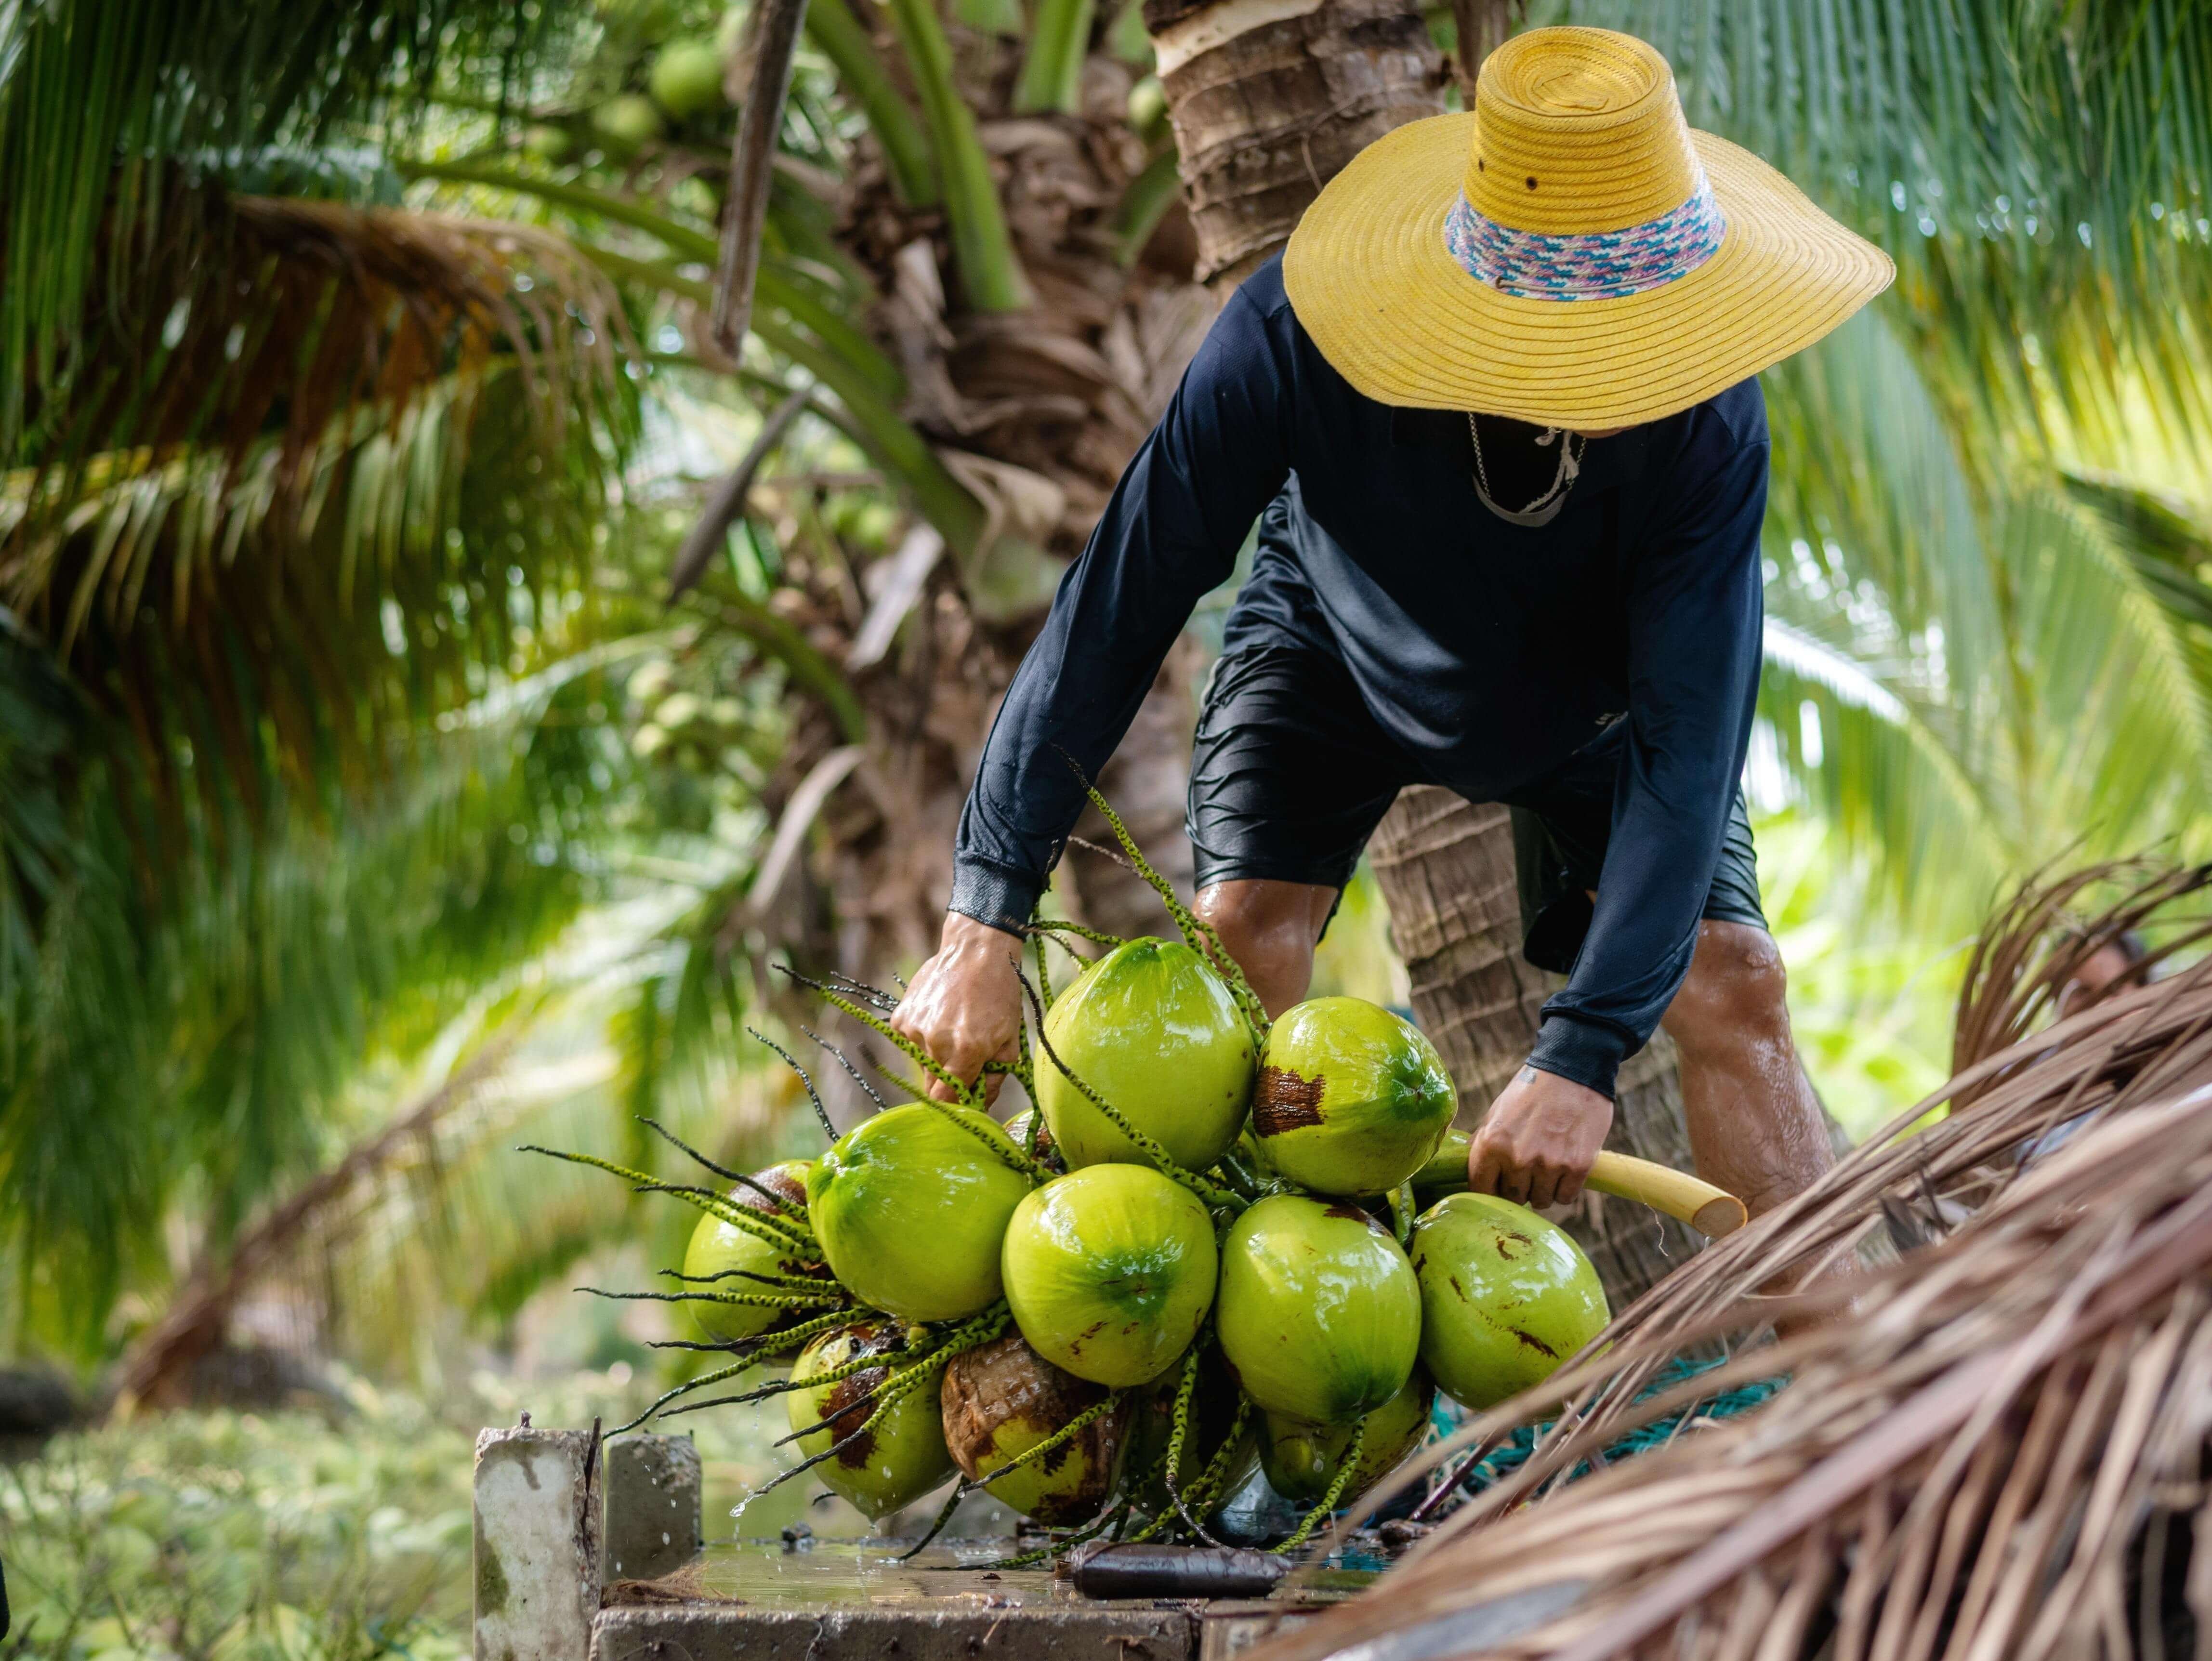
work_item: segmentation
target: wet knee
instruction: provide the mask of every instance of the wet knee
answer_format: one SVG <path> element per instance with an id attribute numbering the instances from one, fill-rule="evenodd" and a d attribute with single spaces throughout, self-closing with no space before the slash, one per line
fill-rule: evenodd
<path id="1" fill-rule="evenodd" d="M 1194 909 L 1219 935 L 1273 1014 L 1304 997 L 1319 930 L 1316 896 L 1329 894 L 1308 885 L 1254 879 L 1237 879 L 1212 885 L 1200 891 Z"/>
<path id="2" fill-rule="evenodd" d="M 1786 970 L 1779 951 L 1768 932 L 1746 924 L 1709 922 L 1702 924 L 1691 970 L 1668 1013 L 1665 1025 L 1681 1047 L 1692 1050 L 1760 1039 L 1787 1039 Z"/>

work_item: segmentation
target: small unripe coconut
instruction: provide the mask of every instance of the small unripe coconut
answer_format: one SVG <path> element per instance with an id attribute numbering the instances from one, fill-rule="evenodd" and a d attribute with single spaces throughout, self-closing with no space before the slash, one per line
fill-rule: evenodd
<path id="1" fill-rule="evenodd" d="M 875 1522 L 901 1508 L 941 1484 L 955 1469 L 942 1430 L 939 1368 L 921 1382 L 834 1457 L 814 1469 L 827 1486 Z M 872 1395 L 890 1377 L 888 1367 L 866 1367 L 846 1378 L 811 1389 L 795 1389 L 786 1393 L 787 1422 L 793 1432 L 808 1432 L 794 1445 L 810 1457 L 862 1430 L 879 1404 Z M 904 1334 L 895 1323 L 871 1321 L 826 1334 L 805 1347 L 793 1366 L 791 1378 L 799 1383 L 857 1360 L 878 1355 L 894 1360 L 904 1346 Z"/>
<path id="2" fill-rule="evenodd" d="M 1411 1265 L 1387 1228 L 1357 1205 L 1278 1195 L 1254 1204 L 1234 1224 L 1223 1244 L 1217 1312 L 1218 1340 L 1244 1390 L 1265 1410 L 1313 1423 L 1348 1424 L 1386 1403 L 1403 1388 L 1415 1365 L 1420 1342 L 1421 1293 Z"/>
<path id="3" fill-rule="evenodd" d="M 637 149 L 661 137 L 664 124 L 659 108 L 650 99 L 637 94 L 622 94 L 608 100 L 593 109 L 591 120 L 596 131 L 609 143 L 623 149 Z"/>
<path id="4" fill-rule="evenodd" d="M 1467 1190 L 1472 1135 L 1468 1131 L 1455 1129 L 1448 1131 L 1433 1155 L 1411 1178 L 1417 1198 L 1424 1206 L 1447 1194 Z"/>
<path id="5" fill-rule="evenodd" d="M 1005 1291 L 1016 1323 L 1030 1345 L 1054 1364 L 1080 1378 L 1115 1389 L 1146 1383 L 1173 1364 L 1195 1335 L 1213 1299 L 1218 1263 L 1212 1221 L 1204 1206 L 1184 1187 L 1154 1171 L 1137 1165 L 1102 1165 L 1056 1178 L 1023 1198 L 1006 1230 L 1001 1260 Z"/>
<path id="6" fill-rule="evenodd" d="M 1031 1184 L 993 1147 L 1014 1157 L 1015 1147 L 988 1115 L 965 1108 L 941 1109 L 914 1103 L 878 1114 L 844 1135 L 817 1162 L 807 1182 L 809 1210 L 817 1239 L 836 1277 L 863 1302 L 907 1321 L 958 1320 L 978 1313 L 1001 1296 L 1000 1249 L 1008 1220 Z"/>
<path id="7" fill-rule="evenodd" d="M 656 54 L 647 78 L 652 98 L 672 117 L 683 120 L 720 106 L 724 102 L 722 57 L 710 40 L 686 39 L 670 42 Z"/>
<path id="8" fill-rule="evenodd" d="M 523 133 L 522 143 L 525 151 L 537 160 L 550 164 L 560 162 L 567 159 L 575 148 L 574 136 L 565 128 L 547 124 L 532 125 Z"/>
<path id="9" fill-rule="evenodd" d="M 1200 954 L 1185 945 L 1142 939 L 1127 942 L 1087 967 L 1055 1000 L 1044 1025 L 1054 1051 L 1068 1068 L 1139 1130 L 1158 1140 L 1178 1165 L 1204 1171 L 1236 1140 L 1250 1098 L 1255 1059 L 1251 1034 L 1225 986 Z M 1037 1103 L 1071 1170 L 1106 1162 L 1150 1164 L 1146 1156 L 1083 1096 L 1048 1056 L 1036 1058 Z"/>
<path id="10" fill-rule="evenodd" d="M 1426 1165 L 1449 1127 L 1457 1101 L 1449 1076 L 1431 1043 L 1412 1024 L 1382 1007 L 1352 997 L 1325 997 L 1297 1005 L 1273 1024 L 1264 1050 L 1252 1104 L 1253 1124 L 1274 1169 L 1304 1188 L 1330 1195 L 1374 1195 L 1391 1190 Z"/>
<path id="11" fill-rule="evenodd" d="M 1597 1335 L 1610 1317 L 1598 1272 L 1570 1235 L 1528 1209 L 1494 1196 L 1463 1191 L 1439 1201 L 1416 1220 L 1410 1249 L 1422 1300 L 1421 1358 L 1442 1390 L 1472 1409 L 1485 1409 L 1541 1381 Z"/>
<path id="12" fill-rule="evenodd" d="M 768 1294 L 774 1289 L 746 1275 L 801 1276 L 822 1279 L 828 1287 L 830 1270 L 823 1262 L 802 1257 L 709 1214 L 702 1216 L 689 1241 L 682 1269 L 686 1291 Z M 689 1305 L 702 1334 L 712 1342 L 735 1342 L 750 1339 L 777 1328 L 793 1325 L 822 1311 L 784 1311 L 764 1305 L 702 1302 Z M 754 1174 L 753 1180 L 788 1202 L 789 1211 L 778 1213 L 757 1190 L 742 1183 L 732 1186 L 727 1197 L 735 1206 L 770 1217 L 792 1217 L 803 1226 L 806 1220 L 805 1183 L 812 1161 L 795 1160 L 780 1163 Z"/>
<path id="13" fill-rule="evenodd" d="M 1014 1334 L 956 1356 L 947 1367 L 941 1391 L 944 1434 L 951 1457 L 971 1482 L 989 1475 L 1104 1400 L 1109 1391 L 1054 1366 Z M 1018 1513 L 1052 1528 L 1087 1522 L 1103 1508 L 1118 1481 L 1134 1405 L 1127 1399 L 1091 1421 L 1066 1442 L 990 1485 L 988 1491 Z"/>
<path id="14" fill-rule="evenodd" d="M 1310 1505 L 1324 1496 L 1354 1433 L 1350 1426 L 1317 1426 L 1271 1414 L 1266 1415 L 1262 1463 L 1270 1485 L 1285 1498 Z M 1366 1416 L 1360 1456 L 1338 1502 L 1346 1506 L 1390 1473 L 1420 1444 L 1427 1431 L 1434 1388 L 1425 1372 L 1418 1366 L 1403 1388 L 1386 1403 Z"/>

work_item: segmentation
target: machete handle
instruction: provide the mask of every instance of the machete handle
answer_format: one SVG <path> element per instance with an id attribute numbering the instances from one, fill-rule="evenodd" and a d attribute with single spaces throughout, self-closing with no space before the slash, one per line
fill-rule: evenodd
<path id="1" fill-rule="evenodd" d="M 1748 1214 L 1741 1199 L 1694 1177 L 1655 1163 L 1608 1151 L 1600 1152 L 1586 1180 L 1586 1187 L 1612 1196 L 1644 1203 L 1710 1238 L 1719 1238 L 1745 1226 Z"/>

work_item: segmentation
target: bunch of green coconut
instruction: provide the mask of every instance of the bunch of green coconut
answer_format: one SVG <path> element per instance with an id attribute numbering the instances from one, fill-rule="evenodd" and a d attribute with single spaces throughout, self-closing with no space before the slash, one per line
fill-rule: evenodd
<path id="1" fill-rule="evenodd" d="M 1319 997 L 1270 1021 L 1216 937 L 1154 876 L 1185 940 L 1117 941 L 1042 921 L 1033 925 L 1036 983 L 1025 973 L 1039 1054 L 1011 1064 L 1036 1106 L 1002 1127 L 983 1111 L 982 1097 L 891 1031 L 892 999 L 848 981 L 819 989 L 961 1099 L 930 1100 L 920 1079 L 897 1080 L 912 1096 L 838 1136 L 825 1154 L 744 1176 L 714 1167 L 731 1189 L 673 1189 L 705 1212 L 670 1298 L 691 1304 L 711 1348 L 732 1359 L 655 1403 L 727 1381 L 761 1361 L 788 1362 L 787 1375 L 667 1411 L 783 1396 L 801 1460 L 776 1481 L 809 1470 L 875 1521 L 960 1476 L 938 1520 L 979 1487 L 1072 1544 L 1086 1538 L 1208 1539 L 1207 1519 L 1260 1469 L 1278 1494 L 1310 1508 L 1285 1549 L 1389 1473 L 1425 1437 L 1436 1390 L 1482 1409 L 1539 1381 L 1596 1335 L 1608 1313 L 1595 1271 L 1566 1233 L 1519 1206 L 1465 1191 L 1467 1147 L 1449 1074 L 1424 1035 L 1390 1011 L 1351 997 Z M 1053 996 L 1045 947 L 1074 934 L 1107 947 Z"/>

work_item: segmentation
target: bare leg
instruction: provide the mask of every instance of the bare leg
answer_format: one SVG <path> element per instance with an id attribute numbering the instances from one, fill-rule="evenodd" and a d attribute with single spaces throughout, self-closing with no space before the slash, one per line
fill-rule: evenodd
<path id="1" fill-rule="evenodd" d="M 1794 1050 L 1785 1001 L 1786 975 L 1778 950 L 1766 931 L 1745 924 L 1709 921 L 1701 923 L 1692 969 L 1662 1020 L 1679 1047 L 1686 1119 L 1698 1175 L 1741 1196 L 1753 1216 L 1772 1209 L 1810 1185 L 1833 1164 L 1826 1122 Z"/>
<path id="2" fill-rule="evenodd" d="M 1315 949 L 1339 891 L 1329 886 L 1252 878 L 1217 882 L 1199 891 L 1194 910 L 1215 928 L 1272 1019 L 1305 998 L 1310 979 Z"/>

